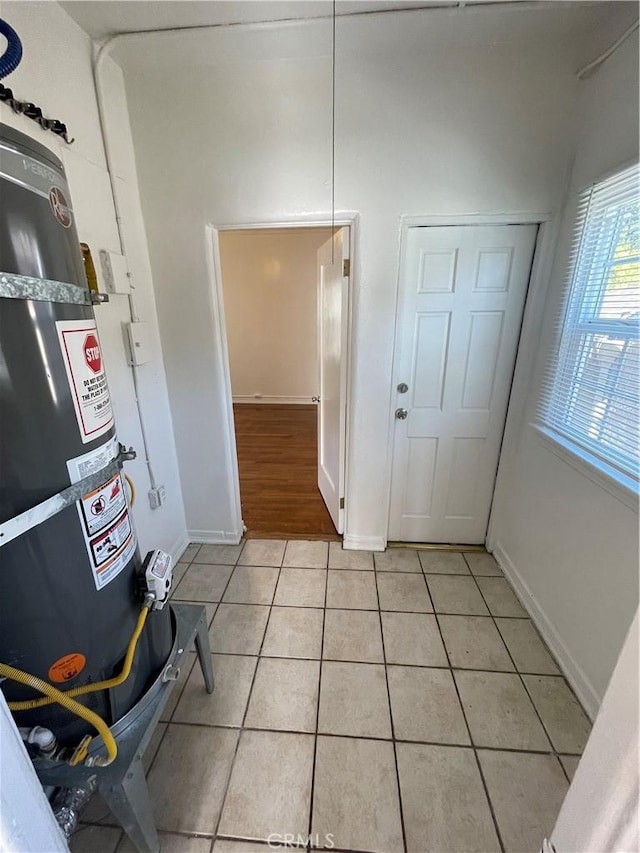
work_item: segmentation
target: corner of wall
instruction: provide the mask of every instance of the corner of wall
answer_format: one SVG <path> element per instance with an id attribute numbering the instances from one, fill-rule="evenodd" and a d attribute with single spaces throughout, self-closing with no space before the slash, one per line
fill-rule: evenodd
<path id="1" fill-rule="evenodd" d="M 243 535 L 243 531 L 204 530 L 191 529 L 187 531 L 189 541 L 198 544 L 239 544 Z"/>
<path id="2" fill-rule="evenodd" d="M 345 534 L 343 538 L 343 548 L 346 550 L 367 550 L 377 552 L 381 552 L 385 550 L 386 544 L 384 537 L 378 536 L 364 536 Z"/>
<path id="3" fill-rule="evenodd" d="M 496 541 L 490 547 L 498 564 L 511 584 L 519 600 L 528 613 L 559 666 L 581 703 L 590 720 L 594 720 L 600 706 L 601 699 L 588 677 L 569 651 L 560 634 L 536 599 L 529 587 L 500 542 Z"/>

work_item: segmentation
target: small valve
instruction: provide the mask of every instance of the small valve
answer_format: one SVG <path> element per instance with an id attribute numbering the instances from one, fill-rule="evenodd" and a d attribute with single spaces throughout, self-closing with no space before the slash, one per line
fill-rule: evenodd
<path id="1" fill-rule="evenodd" d="M 149 551 L 142 565 L 142 576 L 144 580 L 144 592 L 151 595 L 153 599 L 152 610 L 161 610 L 164 606 L 169 597 L 172 584 L 172 556 L 160 550 Z"/>
<path id="2" fill-rule="evenodd" d="M 127 450 L 126 446 L 119 442 L 119 459 L 124 462 L 125 461 L 130 461 L 135 459 L 137 455 L 136 451 L 131 447 Z"/>

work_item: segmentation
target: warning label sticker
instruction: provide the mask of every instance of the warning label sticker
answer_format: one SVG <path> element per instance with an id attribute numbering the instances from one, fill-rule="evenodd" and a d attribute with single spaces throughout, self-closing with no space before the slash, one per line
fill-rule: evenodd
<path id="1" fill-rule="evenodd" d="M 116 577 L 127 565 L 135 553 L 136 541 L 126 505 L 119 517 L 107 519 L 103 513 L 111 515 L 118 503 L 118 499 L 114 498 L 110 503 L 104 495 L 95 496 L 96 492 L 77 503 L 85 532 L 85 541 L 97 589 L 101 589 Z M 119 474 L 110 483 L 112 492 L 116 481 L 122 496 L 124 492 Z M 99 529 L 97 520 L 91 516 L 96 510 L 100 510 L 102 500 L 107 505 L 99 513 L 101 519 Z"/>
<path id="2" fill-rule="evenodd" d="M 109 528 L 94 539 L 90 543 L 94 560 L 99 571 L 103 570 L 101 567 L 115 555 L 132 538 L 132 532 L 128 512 L 124 512 Z"/>
<path id="3" fill-rule="evenodd" d="M 117 473 L 101 486 L 87 493 L 76 504 L 96 589 L 102 589 L 125 568 L 135 553 L 137 542 L 132 526 L 122 474 Z M 67 465 L 72 482 L 76 482 L 83 477 L 105 466 L 114 457 L 117 447 L 117 441 L 113 439 L 92 452 L 68 461 Z"/>
<path id="4" fill-rule="evenodd" d="M 91 441 L 108 431 L 114 423 L 112 408 L 95 320 L 63 320 L 56 322 L 56 326 L 73 400 L 78 425 L 83 443 Z"/>
<path id="5" fill-rule="evenodd" d="M 50 681 L 57 683 L 64 683 L 76 677 L 84 668 L 86 664 L 86 657 L 80 653 L 71 653 L 60 658 L 51 665 L 48 672 L 48 677 Z"/>
<path id="6" fill-rule="evenodd" d="M 81 501 L 83 517 L 89 535 L 93 535 L 104 528 L 107 524 L 119 516 L 126 506 L 123 483 L 120 474 L 116 474 L 113 478 L 101 487 L 85 495 Z"/>

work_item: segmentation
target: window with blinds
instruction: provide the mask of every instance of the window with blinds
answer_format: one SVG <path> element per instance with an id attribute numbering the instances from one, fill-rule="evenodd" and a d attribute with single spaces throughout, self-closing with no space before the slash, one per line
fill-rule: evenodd
<path id="1" fill-rule="evenodd" d="M 569 268 L 567 295 L 558 329 L 558 347 L 547 372 L 539 415 L 546 432 L 569 443 L 573 449 L 604 464 L 608 472 L 628 486 L 630 477 L 637 485 L 639 468 L 640 378 L 640 169 L 635 165 L 592 186 L 580 196 Z"/>

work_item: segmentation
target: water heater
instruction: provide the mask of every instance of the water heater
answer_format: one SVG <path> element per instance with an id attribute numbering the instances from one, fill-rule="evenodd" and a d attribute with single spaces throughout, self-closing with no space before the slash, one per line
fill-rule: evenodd
<path id="1" fill-rule="evenodd" d="M 0 662 L 29 673 L 64 691 L 109 679 L 120 671 L 141 610 L 141 562 L 125 486 L 113 410 L 91 296 L 86 284 L 71 200 L 62 164 L 48 149 L 9 127 L 0 126 L 0 547 L 1 578 L 0 609 Z M 86 693 L 76 699 L 112 725 L 138 701 L 167 660 L 172 644 L 171 613 L 166 608 L 151 610 L 138 641 L 131 675 L 118 687 Z M 14 712 L 20 726 L 43 725 L 52 730 L 61 744 L 74 744 L 92 729 L 88 723 L 54 703 L 34 709 Z M 3 680 L 1 689 L 10 703 L 37 698 L 42 694 L 15 681 Z M 51 503 L 66 498 L 65 508 L 50 515 Z"/>

